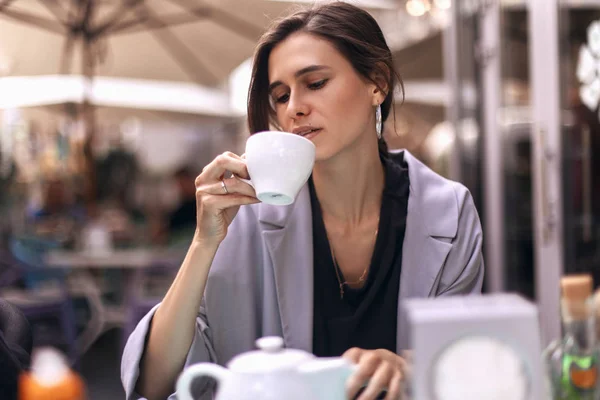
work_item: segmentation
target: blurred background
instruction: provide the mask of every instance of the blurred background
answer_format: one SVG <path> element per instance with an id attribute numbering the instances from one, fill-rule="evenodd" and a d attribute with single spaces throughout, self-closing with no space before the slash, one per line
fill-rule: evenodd
<path id="1" fill-rule="evenodd" d="M 258 38 L 273 20 L 313 1 L 269 0 L 0 0 L 0 296 L 19 306 L 34 326 L 34 346 L 59 346 L 85 378 L 92 399 L 122 398 L 119 369 L 122 345 L 137 322 L 164 294 L 182 259 L 194 229 L 194 178 L 213 157 L 226 150 L 241 152 L 248 134 L 245 114 L 252 53 Z M 600 127 L 598 109 L 600 98 L 600 0 L 352 0 L 375 16 L 384 32 L 405 87 L 405 101 L 398 95 L 393 119 L 386 126 L 385 136 L 391 148 L 406 148 L 440 174 L 463 183 L 472 191 L 484 228 L 487 292 L 515 291 L 538 303 L 545 344 L 560 335 L 559 278 L 566 273 L 589 272 L 600 284 Z"/>

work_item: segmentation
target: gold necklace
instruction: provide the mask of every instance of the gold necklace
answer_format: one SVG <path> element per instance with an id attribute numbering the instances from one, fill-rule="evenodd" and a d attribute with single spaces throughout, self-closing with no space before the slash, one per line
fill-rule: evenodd
<path id="1" fill-rule="evenodd" d="M 325 228 L 327 237 L 329 244 L 330 250 L 336 276 L 338 281 L 340 292 L 340 298 L 343 299 L 344 295 L 344 285 L 352 285 L 361 284 L 365 281 L 366 275 L 369 269 L 370 265 L 366 267 L 361 275 L 358 280 L 354 281 L 342 281 L 340 276 L 340 272 L 334 252 L 332 243 L 329 238 L 329 236 Z M 375 237 L 377 237 L 378 229 L 375 232 Z M 379 219 L 377 224 L 379 226 Z"/>

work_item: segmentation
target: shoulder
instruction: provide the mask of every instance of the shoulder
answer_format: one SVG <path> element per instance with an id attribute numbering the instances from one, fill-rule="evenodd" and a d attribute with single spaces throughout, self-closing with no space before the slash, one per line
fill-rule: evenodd
<path id="1" fill-rule="evenodd" d="M 411 184 L 414 183 L 413 187 L 418 187 L 421 195 L 425 195 L 432 200 L 439 199 L 443 201 L 454 200 L 461 202 L 469 195 L 469 190 L 461 183 L 445 178 L 434 171 L 412 155 L 409 151 L 404 150 L 404 159 L 408 166 L 411 179 Z"/>
<path id="2" fill-rule="evenodd" d="M 482 229 L 476 208 L 469 190 L 462 184 L 442 177 L 406 152 L 405 157 L 408 165 L 410 180 L 409 215 L 407 219 L 407 229 L 422 233 L 429 237 L 438 249 L 446 249 L 443 265 L 435 272 L 436 280 L 434 291 L 436 295 L 451 294 L 480 293 L 484 274 Z"/>
<path id="3" fill-rule="evenodd" d="M 413 198 L 412 211 L 419 211 L 432 236 L 455 237 L 459 226 L 459 220 L 465 216 L 474 216 L 478 219 L 477 213 L 469 190 L 462 184 L 443 177 L 435 172 L 413 156 L 410 152 L 403 150 L 404 159 L 408 166 L 410 183 L 410 194 Z M 409 200 L 409 208 L 411 203 Z"/>

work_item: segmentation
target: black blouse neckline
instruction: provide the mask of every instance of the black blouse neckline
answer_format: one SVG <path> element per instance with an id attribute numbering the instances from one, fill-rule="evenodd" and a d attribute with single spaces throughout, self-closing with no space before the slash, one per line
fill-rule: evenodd
<path id="1" fill-rule="evenodd" d="M 404 238 L 409 187 L 408 170 L 402 154 L 381 158 L 385 171 L 385 183 L 383 192 L 378 233 L 365 284 L 360 288 L 353 289 L 346 285 L 344 289 L 344 299 L 340 298 L 339 283 L 336 275 L 318 198 L 311 177 L 309 184 L 313 217 L 314 274 L 314 308 L 313 351 L 320 356 L 338 356 L 349 347 L 376 348 L 387 348 L 395 352 L 396 334 L 397 304 L 402 255 L 402 244 Z M 380 316 L 378 312 L 383 312 L 386 316 Z"/>

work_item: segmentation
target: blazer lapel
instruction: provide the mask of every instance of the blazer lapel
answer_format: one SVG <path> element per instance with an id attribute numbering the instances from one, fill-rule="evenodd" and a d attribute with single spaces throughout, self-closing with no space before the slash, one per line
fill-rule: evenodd
<path id="1" fill-rule="evenodd" d="M 454 190 L 448 181 L 436 174 L 411 155 L 408 151 L 404 151 L 405 159 L 408 165 L 409 172 L 410 186 L 403 253 L 398 309 L 397 346 L 399 351 L 408 347 L 408 328 L 403 311 L 403 299 L 414 297 L 427 297 L 436 295 L 438 278 L 448 255 L 452 247 L 452 240 L 456 235 L 458 223 L 458 203 L 454 194 L 446 192 Z"/>
<path id="2" fill-rule="evenodd" d="M 405 237 L 403 246 L 401 279 L 400 286 L 400 298 L 421 297 L 426 297 L 434 295 L 435 283 L 438 275 L 452 246 L 451 242 L 442 240 L 444 239 L 430 236 L 423 225 L 423 221 L 416 213 L 416 209 L 411 212 L 410 199 L 409 202 L 409 209 L 407 217 Z"/>
<path id="3" fill-rule="evenodd" d="M 293 205 L 283 207 L 261 204 L 259 216 L 263 238 L 271 260 L 275 279 L 275 283 L 284 339 L 286 346 L 311 352 L 312 348 L 313 322 L 313 263 L 312 214 L 308 186 L 304 185 Z"/>
<path id="4" fill-rule="evenodd" d="M 458 223 L 458 205 L 454 193 L 445 193 L 453 190 L 452 186 L 447 184 L 447 181 L 436 174 L 412 156 L 408 151 L 404 151 L 409 170 L 410 188 L 405 235 L 403 250 L 400 297 L 425 297 L 435 295 L 436 281 L 448 254 L 452 246 L 451 241 L 456 235 Z M 446 203 L 441 199 L 449 199 Z"/>

